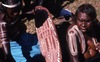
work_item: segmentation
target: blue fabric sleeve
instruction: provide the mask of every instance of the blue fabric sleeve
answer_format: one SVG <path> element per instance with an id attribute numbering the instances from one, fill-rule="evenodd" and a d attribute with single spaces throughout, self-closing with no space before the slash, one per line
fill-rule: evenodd
<path id="1" fill-rule="evenodd" d="M 11 53 L 16 62 L 24 62 L 28 61 L 29 62 L 34 62 L 32 60 L 32 58 L 33 60 L 36 55 L 40 55 L 41 54 L 38 42 L 37 37 L 37 36 L 32 34 L 26 33 L 24 34 L 23 34 L 19 40 L 20 41 L 10 41 L 10 43 Z"/>

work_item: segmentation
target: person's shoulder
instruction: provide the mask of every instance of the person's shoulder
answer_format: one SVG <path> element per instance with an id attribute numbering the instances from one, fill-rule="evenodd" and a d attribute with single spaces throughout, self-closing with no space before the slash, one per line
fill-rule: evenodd
<path id="1" fill-rule="evenodd" d="M 99 22 L 94 25 L 94 29 L 98 31 L 99 29 L 100 31 L 100 22 Z"/>
<path id="2" fill-rule="evenodd" d="M 75 34 L 75 32 L 74 27 L 78 27 L 76 26 L 78 25 L 72 24 L 68 27 L 67 32 L 67 34 Z"/>
<path id="3" fill-rule="evenodd" d="M 96 25 L 95 23 L 94 29 L 93 29 L 95 33 L 95 36 L 100 43 L 100 23 L 99 21 Z"/>
<path id="4" fill-rule="evenodd" d="M 68 27 L 67 31 L 71 30 L 75 25 L 76 24 L 72 24 Z"/>

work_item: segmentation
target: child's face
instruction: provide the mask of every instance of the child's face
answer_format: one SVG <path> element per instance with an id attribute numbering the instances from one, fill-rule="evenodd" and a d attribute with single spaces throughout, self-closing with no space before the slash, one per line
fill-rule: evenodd
<path id="1" fill-rule="evenodd" d="M 11 19 L 15 19 L 19 16 L 20 8 L 18 7 L 14 7 L 16 8 L 9 8 L 5 9 L 7 10 L 8 17 Z"/>
<path id="2" fill-rule="evenodd" d="M 91 18 L 85 13 L 79 12 L 78 15 L 77 20 L 77 24 L 79 28 L 82 32 L 86 32 L 87 31 L 91 28 L 92 22 Z"/>

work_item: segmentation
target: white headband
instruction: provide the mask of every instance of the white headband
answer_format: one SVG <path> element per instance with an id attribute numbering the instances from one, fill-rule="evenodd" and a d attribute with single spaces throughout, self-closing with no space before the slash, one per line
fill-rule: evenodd
<path id="1" fill-rule="evenodd" d="M 13 8 L 18 6 L 19 4 L 20 6 L 20 2 L 17 3 L 13 5 L 9 5 L 5 4 L 2 3 L 3 6 L 9 8 Z"/>

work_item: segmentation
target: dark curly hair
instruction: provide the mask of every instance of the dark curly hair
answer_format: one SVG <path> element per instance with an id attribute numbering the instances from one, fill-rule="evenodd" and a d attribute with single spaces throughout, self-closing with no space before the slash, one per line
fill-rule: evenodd
<path id="1" fill-rule="evenodd" d="M 75 13 L 75 21 L 77 19 L 79 11 L 80 12 L 82 12 L 87 14 L 92 20 L 93 22 L 95 20 L 97 15 L 96 12 L 95 7 L 94 9 L 93 5 L 86 3 L 87 4 L 83 4 L 78 7 Z"/>

